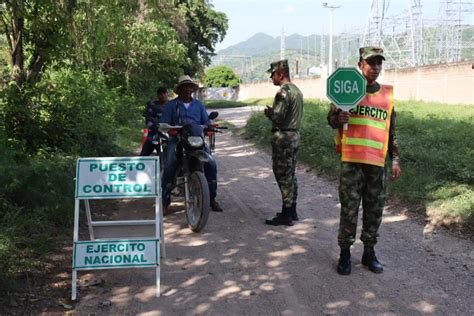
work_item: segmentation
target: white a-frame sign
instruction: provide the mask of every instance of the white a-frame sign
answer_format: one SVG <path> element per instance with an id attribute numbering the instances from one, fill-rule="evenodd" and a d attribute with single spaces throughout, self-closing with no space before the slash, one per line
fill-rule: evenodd
<path id="1" fill-rule="evenodd" d="M 116 157 L 114 158 L 81 158 L 77 160 L 76 177 L 74 227 L 74 243 L 72 269 L 72 299 L 75 300 L 77 296 L 77 270 L 129 268 L 147 267 L 156 269 L 156 297 L 160 296 L 160 255 L 164 256 L 164 246 L 163 223 L 161 200 L 159 157 Z M 155 198 L 155 220 L 129 220 L 95 221 L 92 218 L 89 199 L 123 199 L 126 198 Z M 81 199 L 84 202 L 89 232 L 90 240 L 79 240 L 79 211 Z M 111 234 L 106 228 L 112 228 L 115 234 Z"/>

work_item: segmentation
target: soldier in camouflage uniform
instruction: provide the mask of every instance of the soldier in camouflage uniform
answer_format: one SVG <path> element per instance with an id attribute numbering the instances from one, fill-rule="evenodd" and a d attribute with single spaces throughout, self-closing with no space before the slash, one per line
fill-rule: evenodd
<path id="1" fill-rule="evenodd" d="M 298 216 L 296 211 L 297 193 L 297 180 L 295 175 L 296 161 L 296 155 L 299 147 L 300 139 L 300 134 L 299 132 L 301 119 L 303 112 L 303 96 L 300 90 L 290 80 L 288 60 L 282 60 L 272 63 L 268 72 L 274 84 L 280 86 L 280 90 L 276 94 L 272 107 L 267 106 L 263 113 L 272 121 L 272 130 L 273 134 L 271 142 L 272 146 L 272 151 L 273 171 L 281 192 L 282 198 L 282 210 L 274 218 L 266 220 L 266 224 L 276 226 L 280 225 L 293 226 L 293 220 L 298 220 Z"/>
<path id="2" fill-rule="evenodd" d="M 337 268 L 338 274 L 347 275 L 351 273 L 350 248 L 355 240 L 359 207 L 362 200 L 363 214 L 363 223 L 361 239 L 364 244 L 364 252 L 362 258 L 362 264 L 368 267 L 372 272 L 379 273 L 383 272 L 383 266 L 377 259 L 375 255 L 374 246 L 377 242 L 378 231 L 382 218 L 382 214 L 386 196 L 387 172 L 387 163 L 385 159 L 387 152 L 392 161 L 391 178 L 395 180 L 401 176 L 399 149 L 395 132 L 395 111 L 393 107 L 393 88 L 376 82 L 382 68 L 382 63 L 384 59 L 382 48 L 372 47 L 364 47 L 359 49 L 360 57 L 358 65 L 367 81 L 367 94 L 357 107 L 348 112 L 342 111 L 332 104 L 328 116 L 328 122 L 331 127 L 339 129 L 339 135 L 346 135 L 346 149 L 340 146 L 342 153 L 339 192 L 341 207 L 338 243 L 341 249 L 340 257 Z M 385 139 L 385 146 L 379 145 L 379 163 L 370 155 L 366 155 L 367 160 L 360 159 L 359 155 L 369 151 L 378 152 L 373 147 L 375 142 L 369 138 L 374 134 L 380 133 Z M 349 124 L 347 130 L 342 128 L 345 123 Z M 384 107 L 389 110 L 384 112 Z M 352 136 L 352 141 L 347 139 Z M 378 126 L 378 130 L 373 127 Z"/>

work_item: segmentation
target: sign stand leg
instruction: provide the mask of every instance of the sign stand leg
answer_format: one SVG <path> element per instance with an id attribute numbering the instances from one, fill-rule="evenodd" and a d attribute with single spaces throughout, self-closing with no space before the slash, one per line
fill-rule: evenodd
<path id="1" fill-rule="evenodd" d="M 160 291 L 161 293 L 160 286 L 160 269 L 161 265 L 158 265 L 156 269 L 156 297 L 160 297 Z"/>
<path id="2" fill-rule="evenodd" d="M 159 257 L 165 257 L 164 237 L 163 230 L 163 225 L 162 206 L 160 198 L 155 198 L 155 220 L 156 226 L 155 231 L 156 237 L 158 241 L 157 247 L 159 247 L 160 251 Z M 156 268 L 156 297 L 160 297 L 160 275 L 161 261 L 158 257 L 157 260 L 159 263 Z"/>
<path id="3" fill-rule="evenodd" d="M 77 297 L 77 270 L 73 269 L 72 274 L 72 300 L 75 301 Z"/>
<path id="4" fill-rule="evenodd" d="M 79 232 L 79 204 L 80 200 L 76 198 L 75 201 L 74 225 L 73 243 L 75 247 L 75 245 L 78 240 Z M 76 300 L 77 294 L 77 271 L 75 268 L 74 263 L 74 259 L 73 257 L 72 278 L 72 301 Z"/>
<path id="5" fill-rule="evenodd" d="M 156 204 L 159 209 L 158 212 L 157 235 L 156 237 L 159 238 L 160 242 L 160 257 L 165 259 L 166 255 L 165 242 L 164 232 L 163 221 L 163 217 L 161 199 L 157 199 Z M 158 232 L 159 229 L 159 234 Z"/>
<path id="6" fill-rule="evenodd" d="M 84 200 L 86 212 L 86 214 L 89 230 L 90 238 L 91 240 L 95 240 L 94 232 L 93 230 L 91 213 L 90 204 L 88 199 L 87 199 L 85 200 Z"/>

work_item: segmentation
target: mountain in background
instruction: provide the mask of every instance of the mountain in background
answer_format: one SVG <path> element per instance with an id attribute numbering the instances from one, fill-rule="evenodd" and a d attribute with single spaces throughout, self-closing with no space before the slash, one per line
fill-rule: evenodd
<path id="1" fill-rule="evenodd" d="M 268 76 L 265 72 L 271 62 L 280 59 L 280 36 L 274 37 L 260 32 L 244 41 L 217 52 L 213 58 L 210 67 L 223 64 L 233 68 L 244 82 L 259 80 L 268 80 Z M 285 37 L 285 57 L 289 60 L 291 76 L 315 76 L 321 72 L 320 65 L 327 63 L 329 52 L 329 35 L 323 35 L 323 43 L 324 47 L 323 58 L 321 58 L 321 35 L 315 35 L 303 36 L 296 33 Z M 333 60 L 336 66 L 357 66 L 359 44 L 362 40 L 362 34 L 341 34 L 333 37 Z M 463 30 L 462 35 L 462 40 L 464 48 L 461 52 L 461 59 L 466 60 L 474 60 L 474 48 L 472 44 L 474 40 L 474 25 Z M 427 34 L 429 38 L 427 42 L 436 38 L 440 28 L 432 27 L 424 29 L 424 34 Z M 433 58 L 437 50 L 433 47 L 428 53 L 428 58 Z M 391 66 L 390 59 L 386 63 L 387 68 Z"/>
<path id="2" fill-rule="evenodd" d="M 280 36 L 273 37 L 264 33 L 258 33 L 244 41 L 217 52 L 216 56 L 213 57 L 211 67 L 217 65 L 224 64 L 234 69 L 239 75 L 243 82 L 268 79 L 268 75 L 265 72 L 271 62 L 280 59 L 280 47 L 281 43 Z M 293 34 L 285 37 L 285 57 L 289 60 L 292 76 L 298 75 L 308 75 L 310 69 L 313 70 L 321 64 L 321 35 L 315 35 L 304 36 L 297 34 Z M 324 36 L 325 56 L 328 56 L 328 45 L 329 41 L 328 36 Z M 353 49 L 357 49 L 357 45 L 354 45 Z M 335 36 L 333 40 L 338 39 Z"/>
<path id="3" fill-rule="evenodd" d="M 255 56 L 262 55 L 273 52 L 280 52 L 280 48 L 281 42 L 280 37 L 273 37 L 264 33 L 257 33 L 245 41 L 239 43 L 217 52 L 218 55 L 238 55 Z M 291 50 L 302 50 L 307 53 L 308 48 L 313 55 L 316 47 L 318 50 L 320 47 L 321 35 L 314 35 L 304 36 L 297 34 L 293 34 L 285 37 L 285 48 Z"/>

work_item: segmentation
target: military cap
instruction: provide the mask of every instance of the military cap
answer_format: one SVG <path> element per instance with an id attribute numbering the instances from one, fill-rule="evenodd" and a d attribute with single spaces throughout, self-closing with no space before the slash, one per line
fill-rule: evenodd
<path id="1" fill-rule="evenodd" d="M 270 64 L 270 68 L 265 72 L 270 73 L 272 73 L 277 70 L 280 69 L 284 69 L 289 70 L 288 61 L 287 59 L 283 59 L 283 60 L 276 61 Z"/>
<path id="2" fill-rule="evenodd" d="M 359 48 L 359 54 L 361 58 L 365 60 L 371 58 L 378 56 L 380 56 L 384 61 L 385 59 L 385 58 L 383 54 L 383 50 L 381 47 L 369 46 L 367 47 L 363 47 Z"/>

